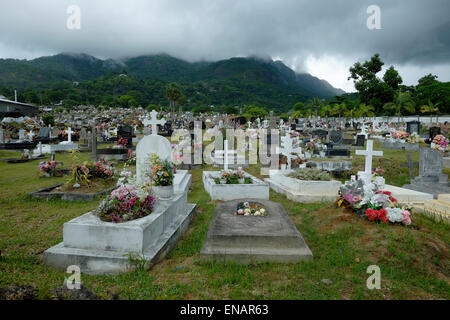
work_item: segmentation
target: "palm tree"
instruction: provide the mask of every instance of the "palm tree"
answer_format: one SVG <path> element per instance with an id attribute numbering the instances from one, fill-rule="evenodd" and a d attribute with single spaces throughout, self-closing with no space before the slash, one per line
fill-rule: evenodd
<path id="1" fill-rule="evenodd" d="M 440 104 L 439 103 L 435 104 L 432 103 L 430 99 L 428 102 L 428 105 L 424 105 L 420 107 L 421 114 L 422 113 L 429 113 L 430 115 L 430 125 L 432 122 L 432 118 L 433 112 L 439 112 L 439 108 L 436 106 Z"/>
<path id="2" fill-rule="evenodd" d="M 332 111 L 332 109 L 330 105 L 323 105 L 320 110 L 320 114 L 321 116 L 325 116 L 327 118 L 329 117 Z"/>
<path id="3" fill-rule="evenodd" d="M 182 96 L 181 90 L 178 84 L 176 83 L 171 83 L 167 86 L 166 91 L 166 95 L 170 102 L 170 109 L 173 115 L 174 111 L 176 101 L 180 98 L 181 94 Z"/>
<path id="4" fill-rule="evenodd" d="M 313 111 L 316 117 L 320 109 L 321 105 L 321 100 L 317 97 L 315 97 L 312 102 L 311 104 Z"/>
<path id="5" fill-rule="evenodd" d="M 398 122 L 400 122 L 400 116 L 406 111 L 412 114 L 415 110 L 415 104 L 409 93 L 405 92 L 398 92 L 395 97 L 393 102 L 387 103 L 383 106 L 383 109 L 394 114 L 398 116 Z"/>
<path id="6" fill-rule="evenodd" d="M 358 108 L 354 111 L 354 115 L 359 118 L 364 117 L 371 117 L 375 116 L 374 110 L 375 110 L 373 106 L 368 105 L 364 104 L 360 104 Z"/>
<path id="7" fill-rule="evenodd" d="M 181 116 L 183 106 L 184 106 L 187 101 L 187 99 L 185 95 L 184 94 L 180 94 L 182 95 L 178 98 L 179 109 L 179 113 Z"/>

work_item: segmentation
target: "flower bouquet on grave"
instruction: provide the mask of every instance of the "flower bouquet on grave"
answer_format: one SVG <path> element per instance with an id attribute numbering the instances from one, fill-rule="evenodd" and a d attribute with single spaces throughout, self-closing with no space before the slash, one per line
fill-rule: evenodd
<path id="1" fill-rule="evenodd" d="M 158 197 L 163 199 L 167 199 L 172 197 L 174 192 L 173 184 L 174 176 L 174 167 L 172 163 L 166 160 L 162 161 L 157 154 L 152 153 L 149 157 L 149 161 L 151 164 L 151 171 L 150 178 L 152 182 L 154 192 Z"/>
<path id="2" fill-rule="evenodd" d="M 400 206 L 395 198 L 393 198 L 390 192 L 384 191 L 375 183 L 371 181 L 369 182 L 360 179 L 358 180 L 347 181 L 340 189 L 339 194 L 338 207 L 350 209 L 359 214 L 363 218 L 375 222 L 382 222 L 388 224 L 393 224 L 400 223 L 406 225 L 411 225 L 410 213 L 410 209 L 405 206 Z"/>
<path id="3" fill-rule="evenodd" d="M 117 223 L 121 223 L 145 217 L 152 213 L 156 199 L 145 189 L 131 184 L 121 185 L 121 186 L 113 191 L 106 199 L 101 202 L 98 208 L 94 210 L 94 214 L 98 216 L 103 221 Z"/>
<path id="4" fill-rule="evenodd" d="M 409 143 L 418 143 L 420 142 L 420 138 L 419 134 L 415 133 L 412 134 L 411 134 L 406 138 L 406 142 Z"/>
<path id="5" fill-rule="evenodd" d="M 41 175 L 45 177 L 52 177 L 56 175 L 58 171 L 57 170 L 57 166 L 62 164 L 56 161 L 43 161 L 39 163 L 39 170 Z"/>
<path id="6" fill-rule="evenodd" d="M 445 152 L 449 150 L 449 142 L 447 138 L 444 137 L 446 136 L 440 135 L 436 135 L 433 140 L 430 147 L 437 150 Z"/>
<path id="7" fill-rule="evenodd" d="M 102 157 L 98 161 L 94 162 L 85 162 L 81 164 L 72 164 L 72 173 L 71 178 L 68 182 L 73 183 L 74 188 L 78 188 L 82 185 L 90 186 L 91 180 L 95 178 L 98 178 L 106 180 L 110 180 L 114 178 L 115 172 L 114 163 L 110 162 L 106 160 Z"/>
<path id="8" fill-rule="evenodd" d="M 264 207 L 260 205 L 255 203 L 243 202 L 244 203 L 239 203 L 237 206 L 237 215 L 244 216 L 265 216 L 267 215 L 267 211 Z"/>

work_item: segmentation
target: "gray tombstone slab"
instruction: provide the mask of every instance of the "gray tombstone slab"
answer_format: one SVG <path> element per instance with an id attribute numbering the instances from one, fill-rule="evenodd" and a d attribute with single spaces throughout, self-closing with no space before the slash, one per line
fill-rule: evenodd
<path id="1" fill-rule="evenodd" d="M 0 143 L 4 143 L 5 141 L 5 134 L 3 129 L 1 127 L 0 130 Z"/>
<path id="2" fill-rule="evenodd" d="M 331 143 L 334 145 L 341 145 L 343 142 L 343 132 L 339 130 L 331 130 L 328 135 L 330 143 Z"/>
<path id="3" fill-rule="evenodd" d="M 257 199 L 244 199 L 240 200 L 233 200 L 217 204 L 207 237 L 201 252 L 201 259 L 206 260 L 229 261 L 246 264 L 256 262 L 297 263 L 303 260 L 311 260 L 313 256 L 302 236 L 281 204 L 267 200 Z M 237 216 L 237 205 L 245 200 L 263 206 L 267 211 L 267 216 Z"/>

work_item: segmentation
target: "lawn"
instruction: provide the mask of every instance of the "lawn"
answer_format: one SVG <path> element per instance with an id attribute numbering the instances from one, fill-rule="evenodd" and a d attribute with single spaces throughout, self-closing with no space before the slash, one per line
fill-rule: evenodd
<path id="1" fill-rule="evenodd" d="M 270 199 L 282 204 L 305 239 L 314 256 L 314 261 L 291 265 L 277 264 L 239 265 L 216 263 L 201 263 L 199 257 L 216 204 L 203 189 L 201 169 L 193 169 L 193 182 L 187 201 L 197 204 L 196 216 L 189 228 L 176 247 L 165 259 L 147 270 L 140 269 L 116 276 L 94 276 L 82 275 L 82 283 L 103 299 L 112 299 L 115 295 L 122 299 L 450 299 L 449 272 L 449 226 L 422 215 L 412 215 L 413 223 L 411 227 L 379 225 L 360 219 L 356 214 L 338 209 L 334 203 L 310 204 L 299 204 L 288 200 L 283 196 L 271 191 Z M 34 200 L 27 196 L 28 192 L 63 181 L 68 178 L 38 178 L 38 160 L 15 165 L 0 162 L 0 287 L 12 284 L 25 284 L 39 288 L 39 298 L 50 298 L 49 290 L 63 285 L 67 273 L 43 265 L 42 254 L 46 249 L 62 241 L 62 224 L 96 207 L 99 201 L 87 202 L 77 202 Z M 379 164 L 386 169 L 386 183 L 401 185 L 409 181 L 408 169 L 398 167 L 406 161 L 404 153 L 392 150 L 384 150 L 384 158 L 375 158 L 374 167 Z M 381 290 L 370 290 L 366 288 L 367 268 L 371 265 L 379 265 L 381 272 Z M 57 160 L 70 167 L 72 160 L 70 154 L 57 154 Z M 353 157 L 355 172 L 363 168 L 364 157 Z M 260 167 L 255 164 L 246 171 L 260 177 Z M 0 150 L 0 158 L 9 158 L 14 155 Z M 87 160 L 90 154 L 80 153 L 80 160 Z M 419 160 L 418 152 L 412 153 L 414 162 Z"/>

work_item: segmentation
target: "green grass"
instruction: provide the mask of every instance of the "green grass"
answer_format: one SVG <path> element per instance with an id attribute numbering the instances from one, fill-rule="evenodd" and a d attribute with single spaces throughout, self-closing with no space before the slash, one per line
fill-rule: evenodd
<path id="1" fill-rule="evenodd" d="M 311 204 L 299 204 L 288 200 L 283 196 L 271 191 L 270 200 L 282 203 L 315 256 L 313 261 L 291 265 L 277 264 L 242 265 L 200 262 L 199 256 L 217 203 L 204 191 L 200 169 L 191 170 L 193 182 L 187 201 L 197 204 L 196 216 L 186 233 L 165 259 L 148 270 L 138 270 L 115 276 L 94 276 L 82 275 L 82 282 L 102 298 L 110 299 L 116 294 L 122 299 L 450 299 L 449 272 L 449 226 L 422 215 L 413 215 L 413 227 L 377 225 L 360 219 L 357 215 L 344 211 L 329 203 Z M 76 202 L 35 200 L 28 197 L 26 193 L 61 181 L 65 178 L 38 178 L 38 160 L 21 164 L 0 163 L 0 249 L 2 254 L 0 261 L 0 286 L 15 284 L 26 284 L 39 288 L 39 298 L 49 298 L 48 290 L 64 285 L 65 272 L 45 266 L 42 261 L 42 254 L 44 250 L 62 241 L 62 228 L 64 223 L 96 207 L 99 202 Z M 399 168 L 398 164 L 406 161 L 403 152 L 385 150 L 385 157 L 375 160 L 375 166 L 380 160 L 387 172 L 386 182 L 400 185 L 409 179 L 408 168 Z M 366 289 L 367 267 L 374 264 L 380 266 L 382 279 L 381 290 L 370 290 Z M 63 161 L 66 168 L 71 165 L 70 154 L 57 154 L 57 161 Z M 253 165 L 245 171 L 261 178 L 259 165 Z M 364 157 L 353 157 L 354 166 L 362 165 Z M 12 157 L 10 153 L 0 151 L 0 158 Z M 79 158 L 87 161 L 89 154 L 82 153 Z M 331 284 L 322 283 L 322 279 L 331 279 Z M 418 162 L 418 152 L 412 156 Z"/>

